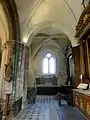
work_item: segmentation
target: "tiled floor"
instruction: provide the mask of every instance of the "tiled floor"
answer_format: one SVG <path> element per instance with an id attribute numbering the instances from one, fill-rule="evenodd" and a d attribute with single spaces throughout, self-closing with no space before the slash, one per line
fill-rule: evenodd
<path id="1" fill-rule="evenodd" d="M 83 115 L 78 112 L 75 108 L 71 107 L 68 106 L 65 101 L 61 101 L 64 103 L 62 103 L 62 107 L 60 107 L 58 106 L 58 102 L 55 100 L 54 100 L 53 96 L 37 96 L 36 102 L 31 108 L 31 105 L 27 105 L 29 106 L 23 111 L 21 113 L 15 120 L 85 120 L 87 119 L 83 117 Z"/>

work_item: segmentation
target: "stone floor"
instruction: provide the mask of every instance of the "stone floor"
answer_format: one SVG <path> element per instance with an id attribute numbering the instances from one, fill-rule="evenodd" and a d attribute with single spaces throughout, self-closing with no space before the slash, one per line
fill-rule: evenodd
<path id="1" fill-rule="evenodd" d="M 15 120 L 87 120 L 83 115 L 74 108 L 67 105 L 68 104 L 64 101 L 62 101 L 62 107 L 59 107 L 58 104 L 57 100 L 54 100 L 53 96 L 37 96 L 36 102 L 35 104 L 31 106 L 32 105 L 28 105 L 28 107 L 21 112 Z"/>

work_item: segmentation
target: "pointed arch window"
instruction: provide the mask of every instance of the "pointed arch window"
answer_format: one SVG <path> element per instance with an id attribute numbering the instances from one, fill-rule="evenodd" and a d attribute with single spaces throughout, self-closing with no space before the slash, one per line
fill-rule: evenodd
<path id="1" fill-rule="evenodd" d="M 53 57 L 51 53 L 47 53 L 44 58 L 43 61 L 43 74 L 55 74 L 55 67 L 56 69 L 55 63 L 55 59 L 54 55 Z"/>

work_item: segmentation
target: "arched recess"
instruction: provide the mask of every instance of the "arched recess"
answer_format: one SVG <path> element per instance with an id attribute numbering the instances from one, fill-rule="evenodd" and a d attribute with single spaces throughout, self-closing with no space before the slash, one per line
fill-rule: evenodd
<path id="1" fill-rule="evenodd" d="M 5 87 L 9 84 L 7 83 L 11 83 L 12 86 L 12 81 L 13 77 L 12 79 L 13 73 L 12 75 L 13 71 L 13 65 L 16 51 L 15 50 L 17 46 L 16 47 L 16 43 L 20 42 L 21 38 L 20 40 L 20 35 L 19 20 L 16 6 L 14 0 L 0 0 L 0 28 L 2 28 L 2 30 L 0 30 L 0 40 L 1 44 L 0 49 L 1 47 L 1 52 L 2 56 L 1 61 L 0 78 L 0 98 L 5 98 L 5 89 L 8 89 Z M 12 93 L 12 87 L 11 88 L 11 95 Z"/>

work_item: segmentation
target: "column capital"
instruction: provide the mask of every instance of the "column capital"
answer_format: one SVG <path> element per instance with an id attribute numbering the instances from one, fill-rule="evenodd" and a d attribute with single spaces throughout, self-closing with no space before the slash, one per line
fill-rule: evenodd
<path id="1" fill-rule="evenodd" d="M 10 48 L 14 48 L 15 46 L 19 46 L 19 48 L 24 48 L 25 46 L 25 45 L 19 42 L 17 42 L 14 40 L 11 40 L 7 41 L 3 44 L 1 48 L 3 52 L 4 49 Z M 17 47 L 16 48 L 17 50 Z"/>
<path id="2" fill-rule="evenodd" d="M 15 42 L 15 49 L 24 50 L 25 45 L 19 42 Z"/>

